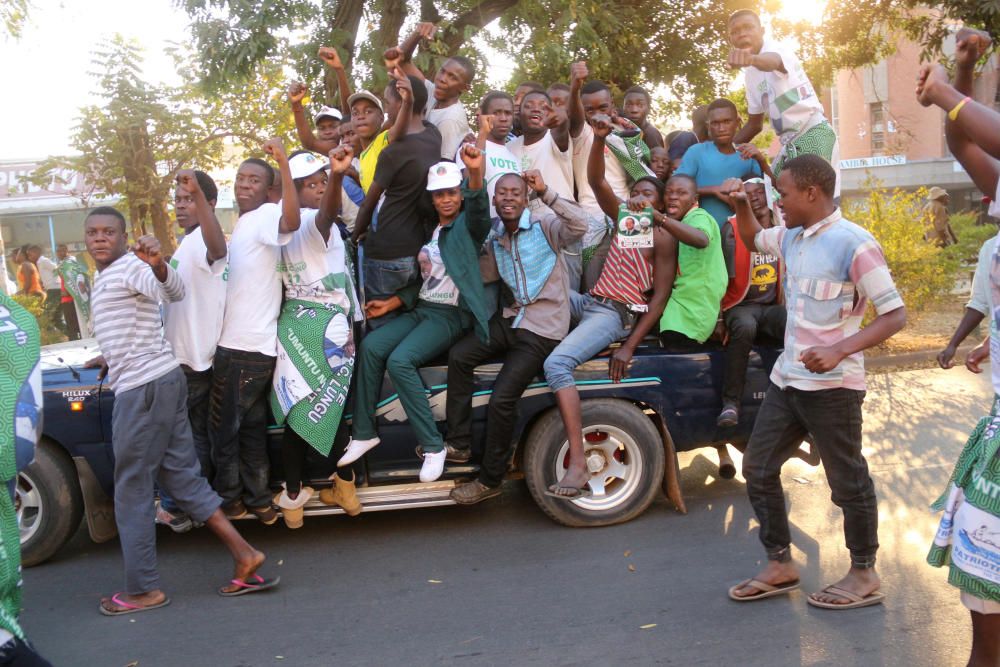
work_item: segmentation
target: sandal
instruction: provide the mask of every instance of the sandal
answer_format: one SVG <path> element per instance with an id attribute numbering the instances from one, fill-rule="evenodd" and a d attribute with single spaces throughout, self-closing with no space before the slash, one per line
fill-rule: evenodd
<path id="1" fill-rule="evenodd" d="M 119 598 L 125 592 L 120 592 L 112 595 L 108 600 L 118 607 L 114 610 L 109 610 L 105 606 L 103 599 L 99 605 L 99 609 L 102 614 L 108 616 L 113 616 L 124 615 L 152 610 L 169 605 L 171 601 L 169 597 L 165 597 L 164 600 L 156 604 L 143 606 L 130 603 Z"/>
<path id="2" fill-rule="evenodd" d="M 729 588 L 729 596 L 733 601 L 743 602 L 754 601 L 786 594 L 799 588 L 799 580 L 773 585 L 751 578 L 743 581 Z M 736 595 L 735 591 L 748 586 L 757 589 L 759 593 L 743 596 Z"/>
<path id="3" fill-rule="evenodd" d="M 222 588 L 218 589 L 219 595 L 225 597 L 234 597 L 270 589 L 275 587 L 280 581 L 280 575 L 271 579 L 266 579 L 257 574 L 254 574 L 246 578 L 250 581 L 235 578 L 230 581 L 231 585 L 236 586 L 238 590 L 232 591 L 227 591 Z"/>
<path id="4" fill-rule="evenodd" d="M 543 491 L 543 495 L 564 500 L 575 500 L 592 497 L 593 491 L 587 486 L 581 488 L 571 487 L 564 487 L 558 484 L 552 484 L 547 490 Z M 570 493 L 562 494 L 557 491 L 560 489 L 570 491 Z"/>
<path id="5" fill-rule="evenodd" d="M 870 606 L 882 603 L 886 595 L 879 591 L 874 591 L 867 596 L 863 597 L 831 584 L 823 588 L 819 593 L 829 593 L 850 601 L 846 603 L 841 603 L 820 601 L 813 598 L 816 593 L 807 597 L 807 603 L 817 608 L 830 609 L 853 609 Z"/>
<path id="6" fill-rule="evenodd" d="M 270 504 L 265 506 L 248 508 L 251 513 L 262 523 L 265 525 L 272 525 L 276 523 L 278 519 L 278 514 L 274 507 Z"/>

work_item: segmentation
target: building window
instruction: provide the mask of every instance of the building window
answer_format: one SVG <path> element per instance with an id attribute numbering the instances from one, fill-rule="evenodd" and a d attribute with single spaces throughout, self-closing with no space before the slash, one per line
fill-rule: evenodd
<path id="1" fill-rule="evenodd" d="M 883 155 L 885 148 L 885 134 L 886 130 L 885 115 L 883 104 L 879 102 L 869 104 L 870 115 L 871 141 L 871 152 L 873 156 Z"/>

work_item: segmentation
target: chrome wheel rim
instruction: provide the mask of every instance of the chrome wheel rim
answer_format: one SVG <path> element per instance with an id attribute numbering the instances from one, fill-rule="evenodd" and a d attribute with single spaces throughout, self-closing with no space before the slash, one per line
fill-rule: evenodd
<path id="1" fill-rule="evenodd" d="M 643 458 L 638 444 L 630 434 L 614 426 L 598 424 L 586 427 L 583 432 L 585 457 L 591 476 L 588 485 L 592 493 L 590 497 L 570 501 L 582 509 L 593 511 L 607 511 L 620 506 L 631 498 L 640 484 L 644 466 Z M 561 480 L 565 474 L 568 460 L 569 442 L 564 440 L 552 464 L 556 480 Z"/>
<path id="2" fill-rule="evenodd" d="M 18 474 L 15 490 L 15 506 L 19 532 L 20 544 L 24 544 L 38 533 L 43 518 L 44 510 L 37 486 L 30 476 L 23 472 Z"/>

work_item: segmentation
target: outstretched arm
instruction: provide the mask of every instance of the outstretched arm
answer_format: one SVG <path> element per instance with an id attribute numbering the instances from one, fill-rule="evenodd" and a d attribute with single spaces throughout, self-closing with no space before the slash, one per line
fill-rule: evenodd
<path id="1" fill-rule="evenodd" d="M 1000 158 L 1000 114 L 968 97 L 948 83 L 946 70 L 940 65 L 924 65 L 918 77 L 917 92 L 918 101 L 925 106 L 935 105 L 946 111 L 956 114 L 953 122 L 949 117 L 948 123 L 952 123 L 968 137 L 976 136 L 978 145 L 993 158 Z"/>
<path id="2" fill-rule="evenodd" d="M 300 226 L 301 222 L 300 213 L 300 206 L 296 189 L 290 171 L 287 155 L 280 139 L 272 138 L 264 143 L 263 148 L 264 152 L 269 155 L 277 162 L 282 184 L 281 217 L 279 223 L 279 233 L 285 234 L 296 231 Z"/>
<path id="3" fill-rule="evenodd" d="M 736 178 L 726 179 L 722 185 L 728 192 L 734 207 L 737 232 L 745 247 L 752 251 L 758 251 L 755 242 L 757 234 L 764 229 L 759 223 L 753 213 L 746 195 L 742 181 Z"/>
<path id="4" fill-rule="evenodd" d="M 195 213 L 206 247 L 206 259 L 209 265 L 227 256 L 227 250 L 226 239 L 216 216 L 199 185 L 193 170 L 181 170 L 177 175 L 176 179 L 179 187 L 182 191 L 192 198 L 195 204 Z"/>
<path id="5" fill-rule="evenodd" d="M 342 205 L 342 189 L 344 175 L 350 167 L 353 151 L 352 147 L 344 145 L 329 153 L 330 165 L 331 172 L 329 181 L 323 195 L 315 221 L 317 229 L 326 241 L 329 241 L 330 231 L 338 216 Z"/>
<path id="6" fill-rule="evenodd" d="M 753 140 L 763 129 L 763 114 L 748 114 L 748 118 L 746 123 L 740 129 L 736 134 L 734 138 L 734 143 L 738 145 L 747 143 Z"/>
<path id="7" fill-rule="evenodd" d="M 348 81 L 345 69 L 339 55 L 339 53 L 335 47 L 319 47 L 318 56 L 330 67 L 334 70 L 337 80 L 340 99 L 340 107 L 346 118 L 350 117 L 350 107 L 348 104 L 348 100 L 351 94 L 349 81 Z"/>
<path id="8" fill-rule="evenodd" d="M 581 90 L 583 83 L 589 75 L 586 61 L 579 61 L 572 64 L 570 70 L 570 94 L 568 104 L 569 136 L 574 139 L 580 136 L 586 121 L 581 95 Z"/>
<path id="9" fill-rule="evenodd" d="M 289 87 L 287 93 L 292 110 L 298 138 L 303 147 L 311 151 L 326 153 L 335 148 L 337 144 L 333 142 L 320 140 L 314 133 L 304 109 L 302 102 L 307 92 L 306 87 L 300 82 L 293 82 Z"/>
<path id="10" fill-rule="evenodd" d="M 602 211 L 610 218 L 615 219 L 618 214 L 620 201 L 606 180 L 606 168 L 604 152 L 605 148 L 605 139 L 611 130 L 611 122 L 608 116 L 602 114 L 594 117 L 593 130 L 595 135 L 588 158 L 587 169 L 588 182 Z"/>

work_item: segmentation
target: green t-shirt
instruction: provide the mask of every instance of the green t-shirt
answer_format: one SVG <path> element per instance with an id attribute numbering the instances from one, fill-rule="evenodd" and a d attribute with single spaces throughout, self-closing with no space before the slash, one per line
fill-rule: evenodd
<path id="1" fill-rule="evenodd" d="M 727 288 L 728 278 L 721 242 L 719 226 L 708 212 L 699 207 L 694 207 L 684 217 L 682 222 L 704 232 L 709 238 L 709 245 L 702 250 L 679 242 L 677 263 L 678 271 L 669 300 L 660 319 L 660 331 L 675 331 L 699 342 L 704 342 L 714 330 L 719 313 L 721 300 Z"/>

